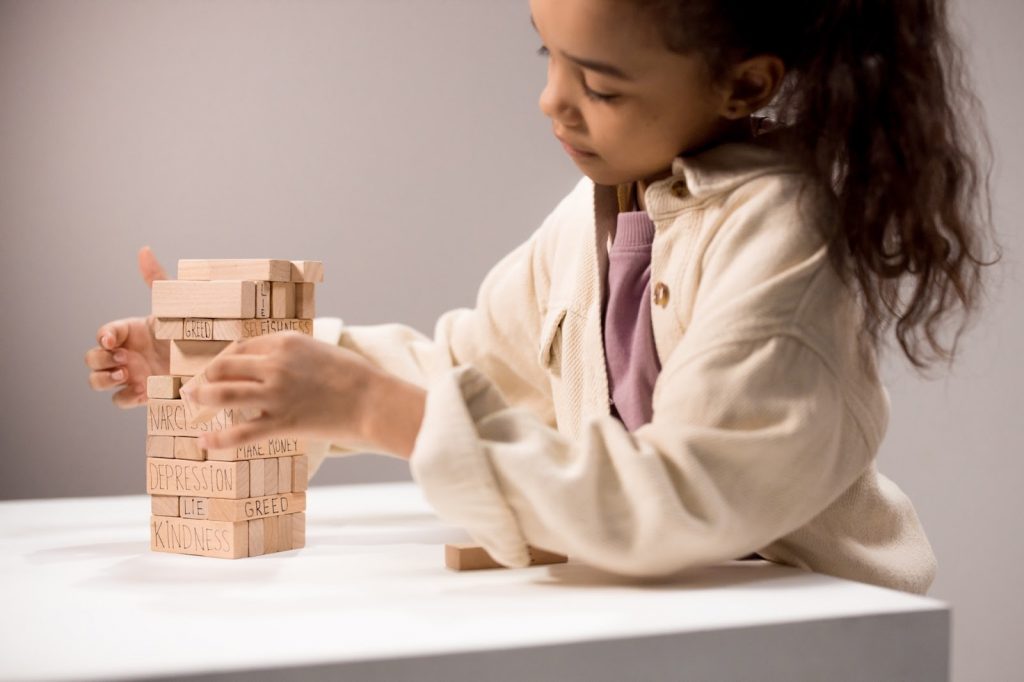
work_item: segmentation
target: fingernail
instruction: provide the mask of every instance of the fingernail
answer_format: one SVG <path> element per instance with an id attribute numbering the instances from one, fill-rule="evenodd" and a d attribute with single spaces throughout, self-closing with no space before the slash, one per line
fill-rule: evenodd
<path id="1" fill-rule="evenodd" d="M 114 341 L 113 336 L 109 334 L 105 334 L 102 338 L 102 344 L 104 347 L 109 348 L 113 345 Z"/>
<path id="2" fill-rule="evenodd" d="M 120 350 L 113 353 L 113 360 L 118 363 L 124 363 L 127 359 L 127 355 L 125 351 Z"/>
<path id="3" fill-rule="evenodd" d="M 122 381 L 124 378 L 124 370 L 115 370 L 111 375 L 112 379 L 116 381 Z"/>

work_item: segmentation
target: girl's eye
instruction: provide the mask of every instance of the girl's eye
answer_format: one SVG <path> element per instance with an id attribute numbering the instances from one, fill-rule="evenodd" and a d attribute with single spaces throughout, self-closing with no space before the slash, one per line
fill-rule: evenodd
<path id="1" fill-rule="evenodd" d="M 618 95 L 599 93 L 589 88 L 584 81 L 583 86 L 585 95 L 590 99 L 595 101 L 606 102 L 613 100 L 618 97 Z M 542 46 L 538 48 L 537 52 L 538 56 L 547 57 L 550 55 L 548 48 L 542 45 Z"/>

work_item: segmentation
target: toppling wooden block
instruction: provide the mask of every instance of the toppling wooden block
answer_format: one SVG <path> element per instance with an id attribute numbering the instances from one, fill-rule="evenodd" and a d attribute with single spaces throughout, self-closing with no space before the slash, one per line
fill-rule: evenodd
<path id="1" fill-rule="evenodd" d="M 287 260 L 263 259 L 183 259 L 178 261 L 177 280 L 204 281 L 215 280 L 292 281 L 293 263 Z"/>
<path id="2" fill-rule="evenodd" d="M 482 547 L 468 544 L 445 544 L 445 563 L 447 568 L 458 571 L 476 570 L 496 568 L 505 568 L 505 566 L 494 560 Z M 528 547 L 531 566 L 565 563 L 569 560 L 566 556 L 533 547 Z"/>
<path id="3" fill-rule="evenodd" d="M 153 282 L 151 294 L 152 302 L 152 314 L 158 318 L 181 318 L 192 317 L 226 319 L 254 318 L 256 310 L 256 284 L 252 281 L 200 281 L 158 280 Z"/>

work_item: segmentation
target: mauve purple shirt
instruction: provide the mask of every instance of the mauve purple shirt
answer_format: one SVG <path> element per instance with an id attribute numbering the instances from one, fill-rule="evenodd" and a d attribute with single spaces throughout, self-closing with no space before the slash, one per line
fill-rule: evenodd
<path id="1" fill-rule="evenodd" d="M 609 253 L 607 306 L 604 317 L 604 344 L 612 402 L 612 412 L 631 431 L 651 420 L 653 387 L 660 371 L 660 365 L 653 336 L 650 306 L 651 287 L 650 282 L 651 249 L 656 228 L 645 210 L 619 212 L 615 234 Z"/>

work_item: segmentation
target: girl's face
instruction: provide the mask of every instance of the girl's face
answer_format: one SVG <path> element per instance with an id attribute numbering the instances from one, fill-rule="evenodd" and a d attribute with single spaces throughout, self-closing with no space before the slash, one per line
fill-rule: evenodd
<path id="1" fill-rule="evenodd" d="M 664 47 L 651 21 L 621 0 L 530 0 L 532 20 L 542 42 L 541 54 L 548 55 L 548 82 L 539 99 L 540 110 L 553 121 L 553 131 L 582 172 L 599 184 L 612 185 L 639 180 L 652 180 L 669 175 L 673 158 L 681 154 L 694 151 L 724 135 L 736 123 L 721 116 L 727 96 L 720 88 L 714 87 L 699 55 L 680 55 Z"/>

